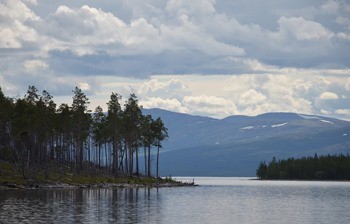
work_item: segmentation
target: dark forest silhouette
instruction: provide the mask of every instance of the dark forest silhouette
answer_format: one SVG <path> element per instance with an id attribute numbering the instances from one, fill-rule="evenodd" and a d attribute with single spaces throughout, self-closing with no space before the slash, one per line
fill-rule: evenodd
<path id="1" fill-rule="evenodd" d="M 35 170 L 46 171 L 48 166 L 54 164 L 59 167 L 63 165 L 78 173 L 90 168 L 96 173 L 99 169 L 107 170 L 115 176 L 141 176 L 141 163 L 143 167 L 144 176 L 152 176 L 151 170 L 156 170 L 155 176 L 158 177 L 159 151 L 162 146 L 162 142 L 168 137 L 167 130 L 160 118 L 154 119 L 150 116 L 142 115 L 142 108 L 138 103 L 137 95 L 131 94 L 122 107 L 121 103 L 122 97 L 118 94 L 112 93 L 107 103 L 108 111 L 104 113 L 99 105 L 94 112 L 88 111 L 89 99 L 78 86 L 73 91 L 73 101 L 71 105 L 64 103 L 57 107 L 51 95 L 45 89 L 40 96 L 35 86 L 29 86 L 27 92 L 23 98 L 13 99 L 6 97 L 0 87 L 0 160 L 10 162 L 18 167 L 24 178 Z M 157 155 L 155 164 L 151 164 L 151 154 Z M 140 161 L 140 152 L 141 148 L 144 161 Z"/>
<path id="2" fill-rule="evenodd" d="M 297 159 L 291 158 L 285 160 L 281 160 L 277 161 L 275 157 L 267 164 L 265 162 L 261 162 L 257 169 L 256 175 L 260 179 L 284 180 L 288 179 L 311 180 L 350 180 L 350 155 L 331 155 L 319 156 L 318 157 L 316 153 L 314 157 L 305 157 Z"/>

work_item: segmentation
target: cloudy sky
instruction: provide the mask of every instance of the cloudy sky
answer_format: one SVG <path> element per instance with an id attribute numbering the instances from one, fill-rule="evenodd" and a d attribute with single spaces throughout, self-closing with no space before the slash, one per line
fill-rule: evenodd
<path id="1" fill-rule="evenodd" d="M 297 0 L 293 1 L 269 0 L 190 0 L 73 0 L 52 1 L 36 0 L 0 0 L 0 85 L 6 96 L 23 97 L 29 85 L 34 85 L 41 91 L 45 89 L 52 94 L 56 103 L 72 103 L 72 89 L 78 85 L 90 98 L 92 111 L 98 104 L 105 108 L 111 92 L 117 92 L 125 98 L 135 92 L 144 108 L 160 108 L 187 113 L 221 118 L 231 115 L 255 115 L 267 112 L 283 111 L 322 115 L 350 120 L 350 2 L 346 0 Z"/>

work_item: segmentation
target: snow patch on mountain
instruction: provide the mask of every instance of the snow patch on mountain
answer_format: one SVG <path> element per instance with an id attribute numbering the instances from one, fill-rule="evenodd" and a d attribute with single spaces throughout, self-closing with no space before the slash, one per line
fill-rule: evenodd
<path id="1" fill-rule="evenodd" d="M 327 120 L 321 118 L 323 117 L 319 117 L 310 115 L 305 115 L 299 114 L 297 115 L 307 120 L 312 119 L 319 120 L 321 122 L 330 124 L 334 124 L 334 122 Z"/>
<path id="2" fill-rule="evenodd" d="M 281 127 L 288 124 L 288 122 L 284 123 L 272 125 L 270 126 L 273 128 Z"/>
<path id="3" fill-rule="evenodd" d="M 248 130 L 256 128 L 253 126 L 249 126 L 240 128 L 242 130 Z"/>
<path id="4" fill-rule="evenodd" d="M 270 127 L 272 128 L 276 128 L 284 126 L 288 124 L 288 122 L 284 122 L 286 123 L 275 124 L 269 125 L 265 125 L 251 126 L 241 127 L 240 130 L 248 130 L 255 129 L 266 128 Z"/>
<path id="5" fill-rule="evenodd" d="M 326 123 L 333 124 L 335 123 L 327 120 L 320 120 L 320 121 Z"/>

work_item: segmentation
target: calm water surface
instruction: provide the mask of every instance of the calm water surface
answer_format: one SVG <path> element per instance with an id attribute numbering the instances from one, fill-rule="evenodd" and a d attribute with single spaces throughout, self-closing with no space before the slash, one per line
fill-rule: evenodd
<path id="1" fill-rule="evenodd" d="M 8 190 L 0 190 L 0 223 L 241 223 L 350 223 L 350 182 L 285 181 L 263 181 L 249 180 L 245 178 L 178 178 L 178 180 L 192 181 L 193 180 L 202 186 L 196 187 L 149 189 L 145 188 L 133 189 L 90 189 Z"/>

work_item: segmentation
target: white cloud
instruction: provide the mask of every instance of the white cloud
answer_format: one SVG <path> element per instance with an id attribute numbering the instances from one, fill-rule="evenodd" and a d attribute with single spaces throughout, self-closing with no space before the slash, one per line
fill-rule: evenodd
<path id="1" fill-rule="evenodd" d="M 350 120 L 350 109 L 339 109 L 335 111 L 335 114 L 340 115 L 343 119 Z"/>
<path id="2" fill-rule="evenodd" d="M 348 26 L 349 28 L 350 24 L 350 18 L 342 16 L 340 16 L 336 18 L 336 23 L 340 24 L 341 25 Z"/>
<path id="3" fill-rule="evenodd" d="M 81 90 L 86 91 L 90 90 L 91 88 L 89 84 L 85 82 L 81 82 L 77 84 L 79 85 L 78 86 Z"/>
<path id="4" fill-rule="evenodd" d="M 165 25 L 161 26 L 160 31 L 162 40 L 172 45 L 168 46 L 173 50 L 198 51 L 206 55 L 219 56 L 224 56 L 229 55 L 240 56 L 245 54 L 244 49 L 231 44 L 224 43 L 219 41 L 212 37 L 210 33 L 206 33 L 201 27 L 190 20 L 187 15 L 180 16 L 181 24 L 176 26 L 170 25 Z"/>
<path id="5" fill-rule="evenodd" d="M 319 97 L 320 99 L 325 100 L 334 100 L 339 99 L 338 95 L 336 93 L 330 92 L 326 92 L 322 93 Z"/>
<path id="6" fill-rule="evenodd" d="M 177 15 L 197 15 L 202 16 L 209 15 L 215 12 L 215 10 L 214 6 L 215 0 L 194 0 L 190 1 L 184 0 L 169 0 L 166 6 L 166 10 L 170 13 Z"/>
<path id="7" fill-rule="evenodd" d="M 200 95 L 202 96 L 188 96 L 184 97 L 183 101 L 186 106 L 192 107 L 192 104 L 195 108 L 196 106 L 200 107 L 202 106 L 215 107 L 222 106 L 229 101 L 221 97 L 219 97 Z"/>
<path id="8" fill-rule="evenodd" d="M 42 21 L 41 28 L 48 36 L 56 41 L 45 46 L 48 48 L 54 48 L 63 50 L 68 49 L 79 55 L 91 54 L 102 49 L 112 55 L 158 54 L 164 51 L 176 51 L 180 50 L 191 51 L 198 51 L 208 55 L 218 56 L 225 55 L 244 55 L 244 49 L 230 44 L 223 43 L 211 37 L 209 33 L 205 33 L 200 27 L 190 21 L 186 15 L 179 16 L 180 23 L 175 25 L 164 23 L 158 26 L 142 17 L 133 20 L 128 23 L 125 22 L 112 13 L 85 5 L 80 8 L 73 8 L 63 5 L 58 7 L 54 15 Z"/>
<path id="9" fill-rule="evenodd" d="M 169 94 L 172 92 L 187 88 L 186 87 L 185 84 L 179 79 L 171 79 L 167 81 L 163 82 L 162 82 L 157 79 L 151 79 L 151 80 L 142 84 L 139 89 L 138 92 L 140 95 L 145 94 L 150 94 L 154 93 L 161 94 Z"/>
<path id="10" fill-rule="evenodd" d="M 37 3 L 38 5 L 37 0 L 25 0 L 23 1 L 33 5 L 37 5 Z"/>
<path id="11" fill-rule="evenodd" d="M 249 89 L 243 93 L 237 98 L 239 98 L 238 102 L 240 106 L 246 106 L 259 104 L 265 101 L 266 101 L 267 97 L 263 94 L 259 92 L 258 92 L 254 89 Z"/>
<path id="12" fill-rule="evenodd" d="M 276 21 L 277 26 L 276 29 L 267 29 L 256 24 L 245 24 L 239 21 L 234 17 L 230 17 L 224 14 L 217 14 L 202 19 L 203 23 L 197 22 L 207 30 L 212 32 L 215 38 L 239 47 L 245 50 L 245 54 L 249 57 L 267 61 L 278 61 L 292 64 L 296 62 L 308 64 L 317 57 L 324 56 L 330 57 L 331 50 L 337 46 L 332 43 L 335 39 L 339 38 L 344 40 L 348 37 L 344 31 L 342 34 L 333 32 L 317 21 L 306 19 L 302 17 L 282 16 Z M 301 53 L 305 61 L 299 61 Z M 334 58 L 339 56 L 334 54 Z"/>
<path id="13" fill-rule="evenodd" d="M 146 98 L 140 101 L 140 105 L 141 105 L 145 108 L 159 108 L 172 111 L 184 113 L 190 112 L 182 105 L 182 103 L 176 99 L 172 99 L 166 98 L 165 99 L 158 97 L 152 97 L 150 98 Z"/>
<path id="14" fill-rule="evenodd" d="M 113 43 L 128 44 L 123 35 L 122 36 L 126 24 L 112 14 L 89 6 L 85 5 L 78 9 L 74 9 L 64 5 L 60 5 L 57 9 L 55 13 L 45 21 L 42 21 L 41 28 L 45 32 L 53 39 L 61 42 L 56 42 L 57 47 L 70 47 L 89 45 L 95 46 L 109 44 Z"/>
<path id="15" fill-rule="evenodd" d="M 39 71 L 41 69 L 45 69 L 49 68 L 49 66 L 46 62 L 39 60 L 28 60 L 24 62 L 24 66 L 27 71 L 31 73 L 35 73 Z"/>
<path id="16" fill-rule="evenodd" d="M 199 96 L 185 96 L 183 99 L 183 105 L 190 111 L 195 114 L 203 114 L 209 116 L 215 116 L 219 115 L 219 117 L 223 117 L 228 116 L 232 114 L 236 114 L 237 113 L 236 106 L 233 102 L 222 97 L 212 96 L 201 95 Z"/>
<path id="17" fill-rule="evenodd" d="M 52 8 L 43 2 L 36 2 L 40 5 L 46 5 L 49 11 L 41 18 L 30 9 L 36 1 L 28 0 L 26 5 L 19 1 L 7 1 L 6 9 L 0 11 L 11 15 L 12 26 L 7 22 L 1 31 L 3 36 L 7 37 L 0 45 L 4 47 L 23 48 L 23 42 L 31 42 L 37 45 L 38 49 L 33 53 L 44 55 L 51 60 L 53 51 L 73 52 L 77 58 L 70 60 L 72 70 L 83 70 L 84 56 L 105 56 L 111 59 L 95 66 L 102 66 L 110 68 L 110 74 L 115 73 L 126 76 L 132 70 L 142 67 L 147 63 L 144 73 L 138 76 L 148 76 L 153 73 L 200 73 L 221 73 L 230 74 L 231 71 L 242 69 L 238 63 L 228 59 L 236 56 L 253 61 L 273 61 L 275 67 L 278 63 L 307 64 L 316 61 L 322 64 L 322 60 L 318 60 L 318 56 L 327 57 L 335 63 L 345 63 L 346 59 L 336 60 L 342 54 L 335 54 L 337 45 L 335 38 L 345 41 L 350 38 L 345 29 L 335 33 L 329 30 L 319 21 L 315 21 L 292 15 L 279 17 L 274 21 L 276 29 L 261 26 L 259 21 L 245 23 L 237 19 L 235 14 L 222 13 L 218 9 L 227 3 L 221 1 L 207 0 L 186 1 L 180 0 L 161 1 L 157 0 L 147 0 L 141 5 L 137 1 L 109 2 L 89 2 L 88 6 L 78 2 L 74 4 L 67 1 L 65 5 L 53 4 Z M 124 60 L 130 62 L 133 66 L 120 62 L 122 67 L 115 62 Z M 334 19 L 338 17 L 345 21 L 347 17 L 343 15 L 337 14 Z M 55 58 L 55 63 L 63 59 Z M 43 14 L 36 7 L 36 12 Z M 16 25 L 15 20 L 21 21 Z M 64 67 L 58 64 L 57 68 Z M 126 16 L 130 11 L 132 15 Z"/>
<path id="18" fill-rule="evenodd" d="M 339 109 L 334 112 L 337 114 L 343 115 L 350 116 L 350 109 Z"/>
<path id="19" fill-rule="evenodd" d="M 40 18 L 24 4 L 20 1 L 15 0 L 11 1 L 10 0 L 6 0 L 0 4 L 0 48 L 19 48 L 23 47 L 23 42 L 34 42 L 38 41 L 38 36 L 36 31 L 25 23 L 31 21 L 35 21 Z"/>
<path id="20" fill-rule="evenodd" d="M 344 82 L 346 83 L 345 86 L 346 90 L 350 91 L 350 77 Z"/>
<path id="21" fill-rule="evenodd" d="M 340 7 L 340 2 L 337 0 L 329 0 L 321 6 L 321 9 L 327 13 L 333 14 L 338 12 L 338 11 Z"/>
<path id="22" fill-rule="evenodd" d="M 39 18 L 35 13 L 22 2 L 18 0 L 3 0 L 0 4 L 0 17 L 2 18 L 2 22 L 10 22 L 14 20 L 17 21 L 23 22 L 27 20 L 38 20 Z"/>
<path id="23" fill-rule="evenodd" d="M 291 18 L 281 17 L 278 21 L 281 30 L 279 31 L 287 35 L 290 33 L 298 40 L 305 40 L 320 39 L 324 39 L 322 38 L 329 39 L 334 34 L 328 30 L 319 23 L 312 21 L 305 20 L 304 18 L 300 17 L 297 18 L 293 17 Z"/>
<path id="24" fill-rule="evenodd" d="M 333 112 L 326 110 L 322 109 L 320 110 L 321 114 L 327 115 L 331 115 L 332 113 Z"/>
<path id="25" fill-rule="evenodd" d="M 301 110 L 308 113 L 312 111 L 310 101 L 303 98 L 303 96 L 299 96 L 300 89 L 299 84 L 302 82 L 296 78 L 290 78 L 285 75 L 251 74 L 237 75 L 229 78 L 226 82 L 227 84 L 225 89 L 224 89 L 226 97 L 231 96 L 231 98 L 237 107 L 240 114 L 255 115 L 262 113 L 265 111 L 294 111 Z"/>

